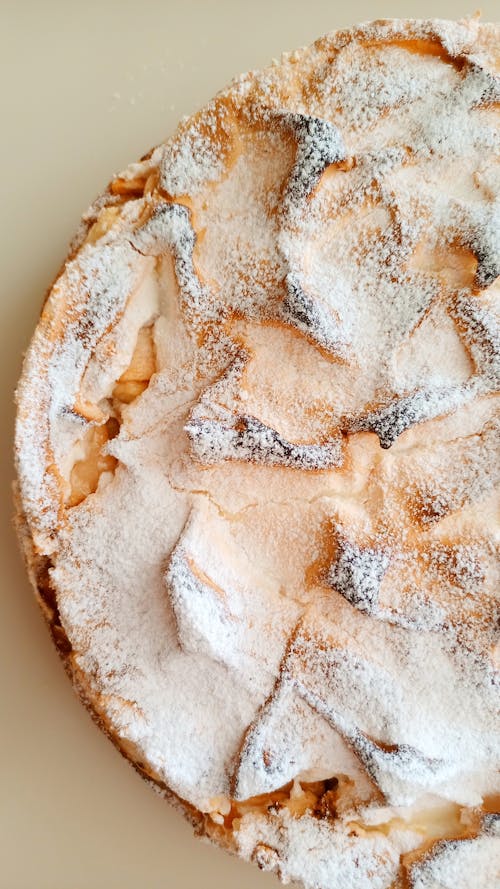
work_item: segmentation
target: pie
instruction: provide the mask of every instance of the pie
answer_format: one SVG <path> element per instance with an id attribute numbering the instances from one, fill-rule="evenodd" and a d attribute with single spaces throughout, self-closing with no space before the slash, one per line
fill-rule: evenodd
<path id="1" fill-rule="evenodd" d="M 202 835 L 281 877 L 317 889 L 493 889 L 500 875 L 500 761 L 498 620 L 500 300 L 499 29 L 474 18 L 466 21 L 379 21 L 328 35 L 263 70 L 242 75 L 152 152 L 117 176 L 86 214 L 46 302 L 25 360 L 18 396 L 16 518 L 31 580 L 68 674 L 95 720 L 147 781 L 178 806 Z"/>

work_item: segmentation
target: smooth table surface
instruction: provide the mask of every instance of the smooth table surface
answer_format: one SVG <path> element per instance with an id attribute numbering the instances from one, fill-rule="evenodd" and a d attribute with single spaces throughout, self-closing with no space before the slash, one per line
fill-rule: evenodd
<path id="1" fill-rule="evenodd" d="M 190 827 L 137 776 L 93 724 L 73 693 L 32 596 L 11 527 L 13 393 L 24 351 L 37 320 L 43 294 L 57 271 L 82 212 L 116 172 L 171 133 L 181 115 L 192 113 L 240 71 L 263 66 L 284 50 L 307 44 L 324 32 L 365 20 L 383 17 L 460 17 L 476 10 L 465 0 L 437 0 L 335 3 L 330 0 L 110 0 L 32 0 L 28 2 L 0 2 L 1 192 L 0 378 L 5 415 L 1 439 L 2 512 L 0 610 L 0 721 L 0 889 L 272 889 L 279 880 L 194 839 Z M 483 0 L 483 19 L 499 18 L 497 1 Z"/>

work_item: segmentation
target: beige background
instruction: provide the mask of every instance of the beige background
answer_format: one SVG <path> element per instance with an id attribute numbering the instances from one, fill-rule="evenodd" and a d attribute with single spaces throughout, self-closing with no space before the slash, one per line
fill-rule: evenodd
<path id="1" fill-rule="evenodd" d="M 461 16 L 475 11 L 469 2 L 437 0 L 386 2 L 295 0 L 84 0 L 78 3 L 65 0 L 0 1 L 1 186 L 0 377 L 5 420 L 2 437 L 2 513 L 0 599 L 0 714 L 0 889 L 255 889 L 278 886 L 277 880 L 193 839 L 189 826 L 143 783 L 95 727 L 73 695 L 30 592 L 12 532 L 10 494 L 13 411 L 12 396 L 22 356 L 36 321 L 42 296 L 58 268 L 82 211 L 114 173 L 171 132 L 180 116 L 193 111 L 239 71 L 264 64 L 283 50 L 307 43 L 325 31 L 362 20 L 391 16 Z M 483 18 L 499 17 L 498 2 L 483 0 Z"/>

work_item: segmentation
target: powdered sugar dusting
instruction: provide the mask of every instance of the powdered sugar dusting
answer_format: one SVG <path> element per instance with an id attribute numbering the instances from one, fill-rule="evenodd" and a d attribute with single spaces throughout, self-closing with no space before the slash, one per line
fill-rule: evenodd
<path id="1" fill-rule="evenodd" d="M 164 147 L 159 165 L 162 187 L 173 197 L 189 194 L 205 187 L 207 182 L 213 182 L 221 176 L 225 169 L 225 156 L 231 145 L 231 118 L 227 108 L 219 106 L 214 102 L 205 109 L 203 115 L 188 121 L 181 130 L 176 139 L 171 141 Z"/>
<path id="2" fill-rule="evenodd" d="M 437 886 L 447 889 L 468 889 L 475 884 L 482 887 L 495 886 L 498 882 L 500 871 L 500 836 L 492 834 L 487 834 L 461 843 L 451 842 L 440 844 L 433 857 L 412 868 L 410 884 L 411 889 L 433 889 Z"/>
<path id="3" fill-rule="evenodd" d="M 398 873 L 400 853 L 415 840 L 414 836 L 401 837 L 398 843 L 391 843 L 381 835 L 374 835 L 360 839 L 341 827 L 334 828 L 308 815 L 298 819 L 287 816 L 286 811 L 269 819 L 262 817 L 244 817 L 238 833 L 239 852 L 249 859 L 266 847 L 276 851 L 275 865 L 271 857 L 271 869 L 277 869 L 283 881 L 300 880 L 307 889 L 323 886 L 333 889 L 355 889 L 359 886 L 368 886 L 372 889 L 384 889 L 392 884 Z M 304 860 L 304 850 L 308 850 L 307 867 Z"/>
<path id="4" fill-rule="evenodd" d="M 51 577 L 76 683 L 114 736 L 153 777 L 212 820 L 245 857 L 311 889 L 388 889 L 404 879 L 411 888 L 493 886 L 498 843 L 492 815 L 481 811 L 484 798 L 498 792 L 498 674 L 494 655 L 498 639 L 498 388 L 500 349 L 498 326 L 498 178 L 493 157 L 498 141 L 498 81 L 493 60 L 497 29 L 472 22 L 380 22 L 333 34 L 264 71 L 243 75 L 144 161 L 123 172 L 88 213 L 71 258 L 53 289 L 28 354 L 19 391 L 17 454 L 24 514 L 37 556 L 51 556 Z M 86 456 L 86 435 L 110 427 L 98 459 L 110 458 L 90 494 L 69 509 L 73 467 Z M 300 810 L 254 800 L 278 790 L 300 797 L 303 783 L 329 781 L 336 789 L 327 806 Z M 456 818 L 438 829 L 421 813 L 439 805 Z M 403 858 L 425 844 L 424 857 Z"/>

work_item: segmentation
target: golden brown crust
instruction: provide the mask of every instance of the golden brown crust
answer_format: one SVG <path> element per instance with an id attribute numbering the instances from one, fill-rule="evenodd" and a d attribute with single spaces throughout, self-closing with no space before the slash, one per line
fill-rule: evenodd
<path id="1" fill-rule="evenodd" d="M 492 497 L 498 427 L 493 417 L 500 340 L 494 318 L 497 265 L 490 122 L 500 91 L 494 76 L 496 27 L 463 23 L 383 21 L 327 36 L 268 70 L 243 76 L 179 129 L 175 137 L 117 176 L 89 210 L 45 302 L 19 387 L 17 525 L 30 578 L 65 669 L 94 720 L 142 776 L 179 807 L 199 832 L 282 876 L 315 884 L 340 886 L 326 863 L 335 859 L 360 870 L 363 888 L 373 871 L 389 887 L 400 863 L 409 886 L 414 862 L 447 860 L 435 837 L 482 838 L 477 812 L 493 753 L 486 724 L 494 665 L 494 561 Z M 187 682 L 186 726 L 174 742 L 144 679 L 157 668 L 152 688 L 164 685 L 176 714 L 182 683 Z M 212 696 L 215 730 L 201 753 L 192 727 Z M 481 755 L 470 745 L 479 685 L 485 706 L 476 718 Z M 431 698 L 425 692 L 431 660 L 439 664 Z M 434 829 L 426 795 L 443 804 Z M 408 702 L 412 694 L 428 715 L 420 724 Z M 140 633 L 143 622 L 154 637 L 154 658 Z M 457 734 L 456 721 L 466 713 L 464 732 Z M 446 744 L 441 722 L 453 728 Z M 139 597 L 143 583 L 153 605 Z M 131 609 L 122 623 L 122 601 Z"/>

